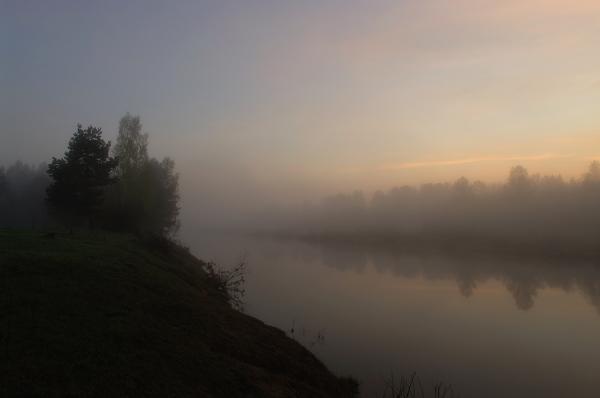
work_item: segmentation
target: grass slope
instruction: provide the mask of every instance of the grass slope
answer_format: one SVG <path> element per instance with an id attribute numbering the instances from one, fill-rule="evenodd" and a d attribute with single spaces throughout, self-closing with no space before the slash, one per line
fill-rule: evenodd
<path id="1" fill-rule="evenodd" d="M 336 397 L 353 396 L 353 383 L 334 376 L 306 349 L 279 330 L 232 309 L 204 271 L 202 262 L 176 246 L 154 248 L 132 236 L 108 234 L 60 235 L 52 238 L 33 232 L 0 231 L 0 396 L 38 396 L 129 397 L 146 396 L 169 397 Z"/>

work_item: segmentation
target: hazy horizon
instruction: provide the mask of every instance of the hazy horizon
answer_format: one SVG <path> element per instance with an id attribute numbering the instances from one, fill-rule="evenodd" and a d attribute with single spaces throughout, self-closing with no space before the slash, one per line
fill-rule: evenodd
<path id="1" fill-rule="evenodd" d="M 372 191 L 402 185 L 458 179 L 503 181 L 510 166 L 522 164 L 532 172 L 577 177 L 593 159 L 600 157 L 597 110 L 600 89 L 600 3 L 589 1 L 534 0 L 530 1 L 336 1 L 291 3 L 270 1 L 240 2 L 106 2 L 87 4 L 71 1 L 3 2 L 0 18 L 2 62 L 0 73 L 1 158 L 6 165 L 18 160 L 37 163 L 61 154 L 77 123 L 102 127 L 106 138 L 114 140 L 119 118 L 127 112 L 138 114 L 151 138 L 150 154 L 175 158 L 181 177 L 184 213 L 192 217 L 195 205 L 224 211 L 227 204 L 239 206 L 268 201 L 300 201 L 358 189 Z"/>

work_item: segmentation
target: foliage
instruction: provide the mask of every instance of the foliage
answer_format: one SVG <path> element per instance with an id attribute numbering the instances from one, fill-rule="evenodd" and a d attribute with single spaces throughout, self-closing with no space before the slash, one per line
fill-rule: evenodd
<path id="1" fill-rule="evenodd" d="M 133 116 L 128 113 L 120 119 L 117 139 L 112 154 L 120 160 L 116 170 L 118 176 L 123 180 L 130 178 L 135 178 L 135 176 L 146 164 L 148 160 L 147 145 L 148 147 L 148 135 L 142 132 L 142 126 L 139 116 Z"/>
<path id="2" fill-rule="evenodd" d="M 90 126 L 85 129 L 79 124 L 76 131 L 70 140 L 64 157 L 59 159 L 53 157 L 52 161 L 48 167 L 48 173 L 53 180 L 47 190 L 47 202 L 62 214 L 75 219 L 86 219 L 90 220 L 103 200 L 103 188 L 115 181 L 111 175 L 118 162 L 116 158 L 110 158 L 109 153 L 111 144 L 102 140 L 102 129 Z"/>
<path id="3" fill-rule="evenodd" d="M 599 182 L 600 184 L 600 162 L 596 161 L 593 161 L 590 165 L 587 172 L 583 175 L 583 183 L 586 185 L 591 186 L 598 185 Z"/>
<path id="4" fill-rule="evenodd" d="M 596 245 L 600 237 L 600 213 L 597 209 L 600 201 L 600 163 L 592 162 L 585 174 L 578 178 L 566 179 L 559 175 L 542 175 L 529 173 L 523 166 L 512 167 L 504 183 L 486 183 L 460 178 L 453 183 L 431 183 L 418 186 L 403 186 L 377 192 L 371 198 L 359 192 L 336 195 L 314 205 L 297 207 L 271 216 L 274 220 L 276 232 L 315 237 L 352 238 L 384 240 L 389 239 L 414 238 L 429 242 L 461 238 L 461 243 L 470 244 L 476 239 L 497 243 L 535 245 L 542 242 L 559 242 L 570 245 Z"/>
<path id="5" fill-rule="evenodd" d="M 142 220 L 142 228 L 149 231 L 162 235 L 166 235 L 177 230 L 178 226 L 179 201 L 178 184 L 178 175 L 175 171 L 175 164 L 171 159 L 166 158 L 159 162 L 155 159 L 148 161 L 144 167 L 140 177 L 142 182 L 142 206 L 144 217 Z"/>
<path id="6" fill-rule="evenodd" d="M 117 140 L 113 153 L 120 161 L 115 173 L 120 180 L 108 190 L 107 202 L 104 208 L 105 220 L 108 227 L 114 229 L 144 234 L 171 235 L 178 230 L 179 198 L 178 175 L 175 171 L 175 163 L 167 157 L 161 161 L 149 157 L 147 152 L 148 140 L 148 135 L 143 133 L 139 116 L 133 116 L 127 114 L 120 120 Z"/>
<path id="7" fill-rule="evenodd" d="M 528 172 L 523 166 L 519 165 L 511 168 L 510 173 L 508 178 L 507 189 L 510 191 L 517 193 L 525 193 L 531 186 Z"/>
<path id="8" fill-rule="evenodd" d="M 246 266 L 245 261 L 241 261 L 237 266 L 229 270 L 225 270 L 218 267 L 213 261 L 206 263 L 205 269 L 208 274 L 210 279 L 215 283 L 215 286 L 220 293 L 224 295 L 233 308 L 243 312 L 244 305 L 243 300 L 245 294 L 245 290 L 244 286 L 245 282 Z"/>
<path id="9" fill-rule="evenodd" d="M 91 227 L 96 225 L 110 229 L 149 235 L 172 236 L 179 228 L 179 179 L 173 159 L 165 158 L 161 161 L 148 156 L 148 135 L 143 133 L 139 116 L 125 115 L 120 121 L 116 144 L 111 153 L 111 143 L 102 140 L 102 129 L 90 126 L 84 130 L 80 124 L 69 142 L 67 150 L 62 158 L 52 158 L 50 165 L 35 169 L 19 161 L 7 169 L 0 167 L 0 227 L 19 227 L 42 226 L 48 224 L 48 208 L 58 217 L 72 226 L 77 225 L 81 226 L 86 220 Z"/>

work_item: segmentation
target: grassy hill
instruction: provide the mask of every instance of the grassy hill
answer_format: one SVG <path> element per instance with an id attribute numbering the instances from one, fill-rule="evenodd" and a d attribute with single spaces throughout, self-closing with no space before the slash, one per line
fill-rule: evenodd
<path id="1" fill-rule="evenodd" d="M 132 236 L 101 233 L 52 236 L 37 232 L 0 231 L 0 396 L 36 396 L 131 397 L 146 396 L 169 397 L 354 397 L 355 383 L 334 376 L 306 349 L 279 330 L 234 310 L 203 268 L 205 264 L 176 245 L 153 245 Z"/>

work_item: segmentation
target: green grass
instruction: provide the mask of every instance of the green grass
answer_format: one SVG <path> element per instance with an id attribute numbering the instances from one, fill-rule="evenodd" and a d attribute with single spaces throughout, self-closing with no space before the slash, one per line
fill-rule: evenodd
<path id="1" fill-rule="evenodd" d="M 52 238 L 38 232 L 0 231 L 0 396 L 36 396 L 129 397 L 146 396 L 169 397 L 353 397 L 354 383 L 334 376 L 308 351 L 279 330 L 234 310 L 203 269 L 204 263 L 177 246 L 156 248 L 132 236 L 103 233 L 60 234 Z"/>

